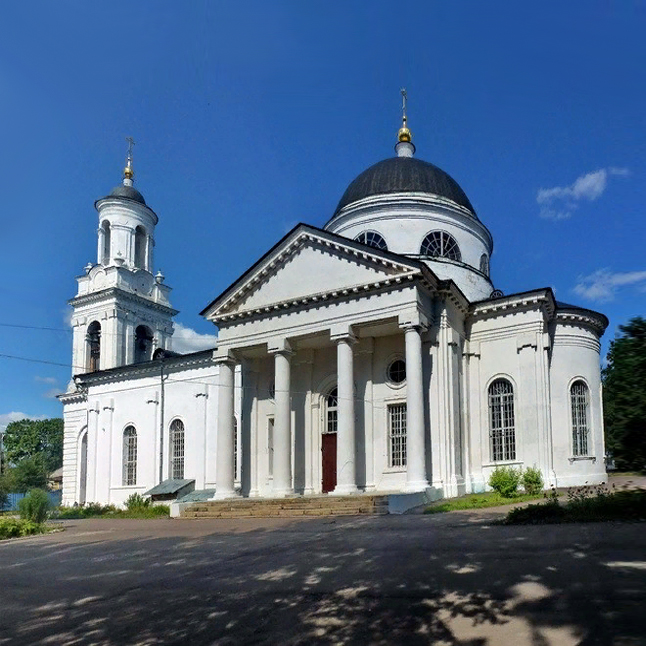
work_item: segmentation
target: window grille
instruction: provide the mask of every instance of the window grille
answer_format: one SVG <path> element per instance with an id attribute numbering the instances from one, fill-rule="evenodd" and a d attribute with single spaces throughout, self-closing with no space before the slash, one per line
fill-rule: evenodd
<path id="1" fill-rule="evenodd" d="M 123 437 L 123 471 L 122 484 L 125 486 L 132 486 L 136 485 L 137 457 L 137 436 L 135 427 L 131 425 L 124 430 Z"/>
<path id="2" fill-rule="evenodd" d="M 401 359 L 397 359 L 391 363 L 388 369 L 388 378 L 391 382 L 395 384 L 399 384 L 403 383 L 406 379 L 406 365 L 405 361 Z"/>
<path id="3" fill-rule="evenodd" d="M 570 392 L 571 400 L 572 423 L 573 443 L 573 456 L 588 456 L 588 401 L 589 403 L 588 389 L 585 383 L 581 381 L 577 381 L 572 384 Z"/>
<path id="4" fill-rule="evenodd" d="M 338 391 L 336 387 L 326 396 L 326 423 L 324 433 L 337 433 L 338 415 Z"/>
<path id="5" fill-rule="evenodd" d="M 183 422 L 178 419 L 172 421 L 170 428 L 171 462 L 171 477 L 175 479 L 184 479 L 184 474 L 185 439 L 185 431 Z"/>
<path id="6" fill-rule="evenodd" d="M 516 459 L 514 400 L 513 388 L 510 382 L 504 379 L 497 379 L 489 386 L 489 408 L 490 430 L 491 452 L 493 461 L 507 461 Z"/>
<path id="7" fill-rule="evenodd" d="M 385 240 L 379 233 L 371 231 L 365 231 L 356 236 L 354 240 L 363 244 L 382 250 L 388 250 L 387 244 Z"/>
<path id="8" fill-rule="evenodd" d="M 487 276 L 489 276 L 489 259 L 487 255 L 483 253 L 480 259 L 480 271 L 486 275 Z"/>
<path id="9" fill-rule="evenodd" d="M 461 253 L 458 245 L 455 239 L 448 233 L 441 231 L 435 231 L 428 234 L 423 240 L 420 251 L 420 255 L 428 257 L 442 257 L 457 261 L 461 261 Z"/>
<path id="10" fill-rule="evenodd" d="M 407 463 L 406 431 L 407 425 L 407 407 L 405 403 L 388 405 L 389 452 L 389 467 L 405 467 Z"/>

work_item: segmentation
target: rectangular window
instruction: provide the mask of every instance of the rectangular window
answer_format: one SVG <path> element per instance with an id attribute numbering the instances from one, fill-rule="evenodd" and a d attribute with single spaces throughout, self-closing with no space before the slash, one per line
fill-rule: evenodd
<path id="1" fill-rule="evenodd" d="M 393 404 L 388 406 L 388 424 L 389 446 L 389 467 L 405 467 L 407 463 L 406 444 L 406 426 L 407 408 L 404 402 L 399 404 Z"/>

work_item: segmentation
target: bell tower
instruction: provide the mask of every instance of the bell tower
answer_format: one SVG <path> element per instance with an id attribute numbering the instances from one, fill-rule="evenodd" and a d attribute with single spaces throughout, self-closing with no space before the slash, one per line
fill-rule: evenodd
<path id="1" fill-rule="evenodd" d="M 129 145 L 122 183 L 114 188 L 109 194 L 95 202 L 98 218 L 96 263 L 87 263 L 84 275 L 77 277 L 78 293 L 70 302 L 73 308 L 73 374 L 92 372 L 151 360 L 156 348 L 168 349 L 173 331 L 172 317 L 178 312 L 170 306 L 169 295 L 171 288 L 164 283 L 164 275 L 159 271 L 154 275 L 153 253 L 155 228 L 159 218 L 147 204 L 143 196 L 134 186 L 133 153 L 134 140 L 127 138 Z"/>

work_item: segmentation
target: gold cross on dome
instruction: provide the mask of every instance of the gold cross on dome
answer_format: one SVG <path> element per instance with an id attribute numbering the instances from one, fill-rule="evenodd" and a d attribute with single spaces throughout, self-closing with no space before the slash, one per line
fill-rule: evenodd
<path id="1" fill-rule="evenodd" d="M 131 161 L 132 159 L 132 154 L 135 143 L 134 139 L 131 137 L 126 137 L 126 141 L 128 142 L 128 152 L 127 159 Z"/>
<path id="2" fill-rule="evenodd" d="M 407 107 L 407 92 L 405 88 L 403 88 L 400 90 L 402 97 L 402 104 L 403 122 L 406 123 L 407 119 L 406 109 Z"/>

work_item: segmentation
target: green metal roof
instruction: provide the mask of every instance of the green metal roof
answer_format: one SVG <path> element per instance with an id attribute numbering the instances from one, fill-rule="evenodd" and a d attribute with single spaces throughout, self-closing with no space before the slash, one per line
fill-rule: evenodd
<path id="1" fill-rule="evenodd" d="M 193 479 L 167 479 L 146 492 L 143 495 L 158 495 L 175 494 L 188 485 L 195 482 Z"/>

